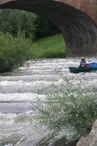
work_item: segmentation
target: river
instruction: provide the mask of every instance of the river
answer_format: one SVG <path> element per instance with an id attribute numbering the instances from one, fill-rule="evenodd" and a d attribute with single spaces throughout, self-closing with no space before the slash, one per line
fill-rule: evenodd
<path id="1" fill-rule="evenodd" d="M 73 82 L 77 82 L 79 80 L 83 81 L 83 86 L 89 88 L 96 88 L 97 84 L 97 72 L 86 73 L 82 73 L 76 74 L 70 73 L 68 67 L 71 66 L 78 66 L 81 59 L 77 58 L 67 58 L 65 59 L 49 59 L 37 60 L 29 61 L 24 64 L 24 66 L 20 67 L 12 72 L 10 73 L 1 74 L 0 77 L 0 144 L 4 143 L 8 144 L 9 143 L 15 143 L 25 136 L 29 136 L 29 135 L 33 134 L 33 137 L 39 137 L 44 134 L 44 131 L 46 131 L 45 127 L 41 126 L 39 123 L 34 120 L 34 115 L 37 114 L 36 109 L 36 103 L 38 98 L 44 101 L 46 98 L 47 94 L 49 94 L 55 92 L 53 88 L 51 87 L 54 85 L 58 85 L 63 82 L 64 82 L 63 78 L 68 77 L 69 80 L 73 80 Z M 93 61 L 97 62 L 96 58 L 92 57 L 86 59 L 89 62 Z"/>

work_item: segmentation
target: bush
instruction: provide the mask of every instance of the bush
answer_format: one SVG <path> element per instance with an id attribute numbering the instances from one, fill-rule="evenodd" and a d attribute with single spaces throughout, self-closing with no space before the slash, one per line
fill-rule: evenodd
<path id="1" fill-rule="evenodd" d="M 42 37 L 49 36 L 60 33 L 59 29 L 51 22 L 42 16 L 37 15 L 33 13 L 28 12 L 20 10 L 4 9 L 5 10 L 0 10 L 0 32 L 2 32 L 6 33 L 6 32 L 10 33 L 14 36 L 17 36 L 18 32 L 19 29 L 22 33 L 25 32 L 26 37 L 31 37 L 33 41 L 33 39 L 38 39 Z"/>
<path id="2" fill-rule="evenodd" d="M 26 60 L 30 57 L 29 56 L 28 52 L 32 43 L 30 39 L 26 39 L 24 34 L 20 34 L 20 32 L 17 37 L 12 37 L 12 35 L 8 33 L 7 34 L 1 33 L 0 34 L 0 72 L 10 71 L 15 68 L 23 64 L 25 60 Z"/>
<path id="3" fill-rule="evenodd" d="M 35 30 L 36 32 L 36 26 L 34 24 L 35 19 L 36 21 L 36 16 L 35 14 L 24 11 L 16 10 L 4 9 L 6 10 L 0 10 L 0 32 L 9 33 L 11 33 L 11 35 L 16 36 L 17 36 L 19 29 L 22 33 L 25 32 L 25 36 L 27 37 L 31 37 L 33 41 Z"/>
<path id="4" fill-rule="evenodd" d="M 64 84 L 60 85 L 56 90 L 57 93 L 56 94 L 48 95 L 46 104 L 41 103 L 41 101 L 39 101 L 38 105 L 39 115 L 39 119 L 41 123 L 46 125 L 49 129 L 53 130 L 52 129 L 56 132 L 63 130 L 65 135 L 67 131 L 73 138 L 78 138 L 83 135 L 85 135 L 89 133 L 94 122 L 97 118 L 97 94 L 92 92 L 91 90 L 84 89 L 81 87 L 81 83 L 79 81 L 76 85 L 72 80 L 72 84 L 69 80 L 64 80 Z M 68 137 L 68 134 L 67 135 Z"/>

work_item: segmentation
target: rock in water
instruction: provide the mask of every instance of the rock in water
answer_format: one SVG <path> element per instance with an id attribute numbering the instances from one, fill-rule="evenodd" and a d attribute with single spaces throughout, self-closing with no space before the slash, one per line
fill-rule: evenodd
<path id="1" fill-rule="evenodd" d="M 86 137 L 82 137 L 77 144 L 77 146 L 97 146 L 97 120 L 96 120 L 92 127 L 92 129 L 88 136 Z"/>

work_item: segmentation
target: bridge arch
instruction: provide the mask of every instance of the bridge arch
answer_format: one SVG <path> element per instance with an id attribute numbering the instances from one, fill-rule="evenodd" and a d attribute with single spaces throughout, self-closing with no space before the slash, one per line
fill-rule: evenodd
<path id="1" fill-rule="evenodd" d="M 55 24 L 60 30 L 63 36 L 66 43 L 66 47 L 67 55 L 70 56 L 75 56 L 87 55 L 96 54 L 97 52 L 97 28 L 95 24 L 91 18 L 88 15 L 81 11 L 67 4 L 60 2 L 52 0 L 0 0 L 1 3 L 0 8 L 4 8 L 17 9 L 24 10 L 38 14 L 43 15 Z"/>

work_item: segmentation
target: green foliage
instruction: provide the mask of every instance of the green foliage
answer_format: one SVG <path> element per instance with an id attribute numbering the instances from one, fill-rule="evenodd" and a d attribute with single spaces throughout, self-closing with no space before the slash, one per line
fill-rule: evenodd
<path id="1" fill-rule="evenodd" d="M 83 89 L 81 86 L 81 82 L 78 82 L 76 85 L 72 79 L 72 82 L 66 79 L 65 79 L 63 84 L 59 84 L 61 85 L 59 87 L 55 87 L 56 89 L 56 93 L 51 95 L 48 95 L 46 101 L 46 103 L 44 104 L 39 100 L 38 104 L 39 114 L 39 119 L 41 123 L 42 123 L 49 127 L 48 128 L 57 132 L 65 130 L 64 131 L 64 133 L 65 135 L 68 130 L 70 136 L 78 138 L 83 135 L 85 135 L 89 133 L 94 122 L 97 118 L 97 93 L 93 93 L 93 91 L 91 90 Z M 68 136 L 68 133 L 67 134 Z"/>
<path id="2" fill-rule="evenodd" d="M 23 64 L 25 60 L 27 60 L 29 57 L 29 52 L 28 54 L 29 49 L 32 44 L 31 40 L 24 37 L 26 36 L 24 34 L 20 34 L 20 32 L 17 37 L 12 37 L 12 35 L 8 33 L 7 34 L 1 33 L 0 34 L 0 72 L 10 71 L 15 68 Z"/>
<path id="3" fill-rule="evenodd" d="M 30 55 L 34 58 L 55 58 L 59 57 L 57 58 L 65 57 L 66 53 L 65 55 L 64 42 L 62 35 L 58 34 L 59 35 L 55 35 L 50 37 L 46 37 L 39 40 L 33 43 L 32 47 L 30 49 Z"/>
<path id="4" fill-rule="evenodd" d="M 45 58 L 52 57 L 50 58 L 57 57 L 64 57 L 65 55 L 64 47 L 64 43 L 63 39 L 61 35 L 57 35 L 50 37 L 44 38 L 34 43 L 33 44 L 30 38 L 25 38 L 25 35 L 20 33 L 18 33 L 17 37 L 13 37 L 12 35 L 8 33 L 4 34 L 5 33 L 0 33 L 0 72 L 3 72 L 10 71 L 15 68 L 23 64 L 26 60 L 38 58 Z"/>
<path id="5" fill-rule="evenodd" d="M 32 13 L 27 12 L 18 10 L 0 10 L 0 31 L 5 33 L 8 32 L 12 34 L 14 36 L 18 35 L 18 31 L 21 31 L 23 33 L 25 32 L 26 37 L 31 37 L 32 39 L 34 38 L 34 34 L 36 29 L 35 28 L 34 22 L 36 19 L 36 15 Z"/>
<path id="6" fill-rule="evenodd" d="M 26 37 L 32 37 L 30 38 L 35 39 L 43 37 L 50 35 L 53 35 L 60 32 L 58 28 L 52 23 L 48 20 L 43 17 L 44 16 L 39 16 L 35 14 L 24 11 L 16 10 L 12 10 L 6 9 L 8 10 L 4 9 L 6 10 L 0 10 L 0 31 L 5 33 L 8 32 L 12 34 L 14 36 L 15 36 L 19 33 L 17 32 L 20 31 L 23 33 L 25 32 Z"/>

